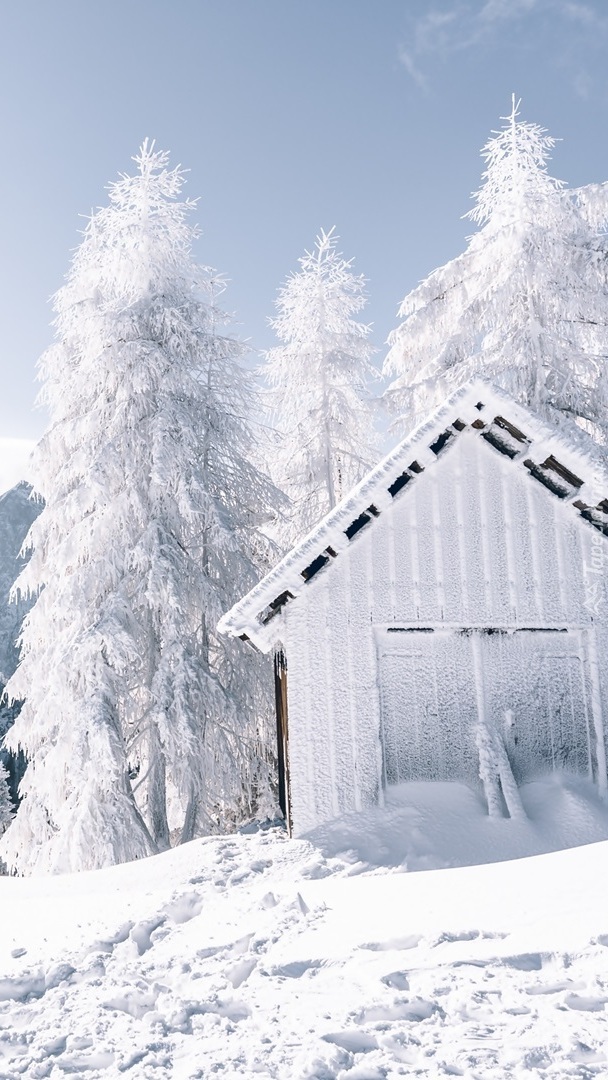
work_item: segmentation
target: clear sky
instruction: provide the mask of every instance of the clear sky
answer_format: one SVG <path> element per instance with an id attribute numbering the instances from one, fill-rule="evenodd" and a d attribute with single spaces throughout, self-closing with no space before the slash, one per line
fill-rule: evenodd
<path id="1" fill-rule="evenodd" d="M 373 323 L 379 362 L 401 298 L 421 277 L 459 253 L 472 226 L 462 219 L 481 174 L 480 148 L 509 109 L 512 91 L 522 98 L 522 118 L 538 122 L 563 139 L 555 151 L 552 172 L 573 186 L 608 179 L 608 2 L 602 0 L 138 0 L 8 0 L 0 5 L 0 66 L 3 168 L 0 177 L 1 437 L 38 438 L 47 423 L 42 411 L 33 411 L 36 359 L 52 338 L 50 296 L 60 286 L 85 215 L 105 201 L 105 183 L 131 168 L 130 158 L 146 135 L 190 170 L 187 195 L 201 196 L 197 217 L 203 233 L 195 255 L 229 277 L 223 305 L 236 314 L 235 332 L 261 349 L 273 343 L 267 324 L 277 289 L 321 227 L 337 226 L 343 252 L 368 279 L 370 299 L 365 318 Z"/>

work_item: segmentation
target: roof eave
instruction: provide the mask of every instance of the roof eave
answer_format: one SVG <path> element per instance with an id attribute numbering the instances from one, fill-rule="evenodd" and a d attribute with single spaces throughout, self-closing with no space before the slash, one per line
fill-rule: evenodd
<path id="1" fill-rule="evenodd" d="M 454 424 L 456 409 L 463 414 L 460 419 L 468 426 L 488 415 L 486 404 L 492 406 L 491 413 L 499 404 L 509 410 L 509 418 L 535 433 L 526 445 L 538 460 L 548 459 L 557 452 L 561 463 L 574 473 L 587 470 L 588 478 L 566 502 L 580 501 L 592 505 L 608 492 L 608 476 L 598 469 L 598 462 L 578 446 L 570 446 L 566 437 L 550 427 L 529 409 L 516 403 L 509 395 L 481 377 L 477 377 L 456 391 L 373 468 L 352 491 L 245 596 L 218 623 L 219 632 L 249 639 L 261 652 L 267 652 L 280 640 L 284 621 L 282 611 L 276 614 L 272 610 L 283 595 L 287 593 L 289 602 L 310 586 L 304 575 L 306 567 L 329 549 L 336 555 L 350 545 L 344 531 L 371 503 L 380 513 L 394 502 L 386 484 L 389 477 L 395 478 L 398 469 L 407 471 L 406 459 L 412 454 L 422 471 L 437 460 L 437 452 L 432 452 L 433 440 L 439 438 L 446 424 Z M 520 459 L 527 447 L 521 447 Z"/>

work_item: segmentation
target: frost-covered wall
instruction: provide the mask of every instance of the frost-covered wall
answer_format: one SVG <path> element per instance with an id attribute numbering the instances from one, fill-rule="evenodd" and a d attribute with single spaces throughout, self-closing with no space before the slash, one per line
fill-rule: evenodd
<path id="1" fill-rule="evenodd" d="M 282 635 L 288 658 L 289 738 L 292 816 L 296 835 L 348 809 L 358 809 L 382 800 L 384 784 L 415 777 L 479 780 L 479 759 L 475 731 L 481 715 L 501 733 L 518 783 L 548 766 L 592 773 L 600 786 L 605 785 L 605 751 L 601 712 L 608 712 L 608 540 L 533 477 L 467 428 L 410 484 L 284 609 Z"/>

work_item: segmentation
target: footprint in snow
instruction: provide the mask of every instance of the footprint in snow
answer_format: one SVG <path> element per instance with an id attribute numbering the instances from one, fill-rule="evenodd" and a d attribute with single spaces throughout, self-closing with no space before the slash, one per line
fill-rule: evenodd
<path id="1" fill-rule="evenodd" d="M 300 978 L 309 972 L 316 972 L 324 963 L 320 960 L 303 960 L 301 961 L 296 961 L 273 967 L 269 973 L 274 976 L 296 979 Z"/>
<path id="2" fill-rule="evenodd" d="M 197 950 L 195 955 L 197 959 L 207 959 L 215 956 L 225 951 L 223 946 L 210 946 Z"/>
<path id="3" fill-rule="evenodd" d="M 314 880 L 323 878 L 332 874 L 331 868 L 325 863 L 315 861 L 315 862 L 305 865 L 300 872 L 300 876 L 307 879 Z"/>
<path id="4" fill-rule="evenodd" d="M 422 935 L 418 934 L 414 934 L 399 938 L 389 939 L 382 942 L 371 942 L 363 944 L 359 947 L 362 949 L 375 952 L 396 950 L 394 951 L 408 950 L 416 948 L 422 939 Z"/>
<path id="5" fill-rule="evenodd" d="M 67 1036 L 57 1036 L 42 1045 L 42 1049 L 46 1055 L 50 1057 L 63 1054 L 66 1049 L 67 1041 Z"/>
<path id="6" fill-rule="evenodd" d="M 602 997 L 582 996 L 575 993 L 570 993 L 564 998 L 564 1002 L 567 1007 L 572 1010 L 588 1012 L 601 1012 L 605 1011 L 605 1006 L 608 1001 L 608 998 Z"/>
<path id="7" fill-rule="evenodd" d="M 408 976 L 405 971 L 396 971 L 386 974 L 381 978 L 381 982 L 392 989 L 395 989 L 401 991 L 409 990 L 410 986 Z"/>
<path id="8" fill-rule="evenodd" d="M 62 1072 L 75 1074 L 81 1076 L 90 1071 L 110 1068 L 114 1064 L 115 1056 L 112 1051 L 93 1051 L 88 1054 L 66 1054 L 61 1056 L 57 1062 L 57 1066 Z"/>
<path id="9" fill-rule="evenodd" d="M 229 883 L 231 886 L 240 884 L 241 882 L 249 880 L 253 874 L 262 874 L 268 869 L 273 866 L 273 861 L 260 859 L 252 862 L 249 866 L 237 867 L 233 872 L 229 874 Z"/>
<path id="10" fill-rule="evenodd" d="M 233 955 L 242 955 L 249 950 L 251 943 L 255 936 L 255 933 L 249 933 L 238 939 L 230 946 L 230 950 Z"/>
<path id="11" fill-rule="evenodd" d="M 108 938 L 94 941 L 90 948 L 87 949 L 87 953 L 94 952 L 99 952 L 108 954 L 112 953 L 116 945 L 126 941 L 134 925 L 133 921 L 128 921 L 120 926 L 116 933 Z"/>
<path id="12" fill-rule="evenodd" d="M 102 1003 L 102 1007 L 107 1010 L 123 1012 L 137 1019 L 141 1019 L 149 1012 L 156 1008 L 157 998 L 157 994 L 150 992 L 144 992 L 137 990 L 128 990 L 107 1000 Z"/>
<path id="13" fill-rule="evenodd" d="M 245 983 L 257 965 L 257 959 L 250 957 L 244 958 L 226 972 L 226 977 L 234 989 L 236 989 Z"/>
<path id="14" fill-rule="evenodd" d="M 519 971 L 538 971 L 542 969 L 543 965 L 543 955 L 539 953 L 525 953 L 522 954 L 504 957 L 500 958 L 500 962 L 504 965 Z"/>
<path id="15" fill-rule="evenodd" d="M 237 885 L 247 880 L 251 877 L 251 871 L 247 868 L 239 868 L 230 874 L 229 879 L 229 884 L 232 886 Z"/>
<path id="16" fill-rule="evenodd" d="M 210 1001 L 200 1005 L 200 1013 L 210 1013 L 215 1014 L 230 1020 L 236 1022 L 246 1019 L 250 1016 L 250 1011 L 244 1003 L 231 998 L 215 997 Z"/>
<path id="17" fill-rule="evenodd" d="M 176 897 L 163 908 L 162 912 L 176 924 L 186 923 L 200 914 L 203 907 L 203 902 L 201 896 L 195 892 L 188 892 Z"/>
<path id="18" fill-rule="evenodd" d="M 549 996 L 567 990 L 573 990 L 582 987 L 582 984 L 576 984 L 566 981 L 551 982 L 553 983 L 537 984 L 526 988 L 526 993 L 530 996 Z"/>
<path id="19" fill-rule="evenodd" d="M 606 1055 L 603 1049 L 599 1048 L 596 1049 L 578 1041 L 576 1045 L 568 1055 L 569 1059 L 574 1062 L 586 1065 L 602 1063 L 606 1061 Z"/>
<path id="20" fill-rule="evenodd" d="M 459 960 L 450 965 L 451 968 L 468 967 L 484 968 L 490 965 L 492 961 L 471 958 L 463 960 Z"/>
<path id="21" fill-rule="evenodd" d="M 431 942 L 431 947 L 435 947 L 444 944 L 449 944 L 462 941 L 470 941 L 475 940 L 481 936 L 479 930 L 469 930 L 465 931 L 456 932 L 444 931 L 439 937 Z"/>
<path id="22" fill-rule="evenodd" d="M 75 968 L 66 963 L 58 963 L 50 967 L 44 974 L 40 971 L 13 978 L 0 978 L 0 1002 L 13 1000 L 23 1002 L 42 998 L 46 992 L 57 987 L 63 982 L 68 982 L 75 973 Z"/>
<path id="23" fill-rule="evenodd" d="M 445 1018 L 445 1011 L 435 1002 L 423 999 L 412 999 L 407 1001 L 397 1002 L 390 1006 L 373 1006 L 363 1009 L 357 1018 L 360 1023 L 382 1023 L 403 1020 L 411 1022 L 420 1022 L 428 1019 L 435 1015 Z"/>
<path id="24" fill-rule="evenodd" d="M 139 955 L 142 955 L 150 949 L 154 943 L 151 936 L 165 923 L 166 916 L 163 914 L 147 920 L 144 920 L 132 926 L 128 936 L 130 940 L 134 942 L 137 948 Z"/>
<path id="25" fill-rule="evenodd" d="M 225 844 L 218 847 L 218 862 L 226 858 L 231 859 L 236 858 L 238 853 L 237 848 L 232 844 Z"/>
<path id="26" fill-rule="evenodd" d="M 378 1048 L 378 1042 L 374 1036 L 354 1028 L 353 1030 L 341 1031 L 326 1034 L 321 1036 L 322 1039 L 352 1053 L 365 1053 Z"/>
<path id="27" fill-rule="evenodd" d="M 250 865 L 249 869 L 255 873 L 262 873 L 273 866 L 273 859 L 259 859 L 253 861 Z"/>
<path id="28" fill-rule="evenodd" d="M 45 991 L 45 983 L 44 976 L 40 973 L 36 975 L 32 974 L 13 978 L 4 978 L 0 979 L 0 1002 L 12 1000 L 23 1002 L 42 997 Z"/>

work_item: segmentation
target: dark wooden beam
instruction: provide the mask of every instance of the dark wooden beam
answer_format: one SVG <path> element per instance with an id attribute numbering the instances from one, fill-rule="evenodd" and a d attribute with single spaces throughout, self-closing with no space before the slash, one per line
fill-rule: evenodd
<path id="1" fill-rule="evenodd" d="M 279 648 L 274 656 L 275 692 L 277 733 L 278 790 L 280 807 L 285 819 L 289 836 L 292 834 L 292 827 L 290 801 L 289 757 L 288 740 L 287 666 L 286 659 L 283 650 Z"/>

